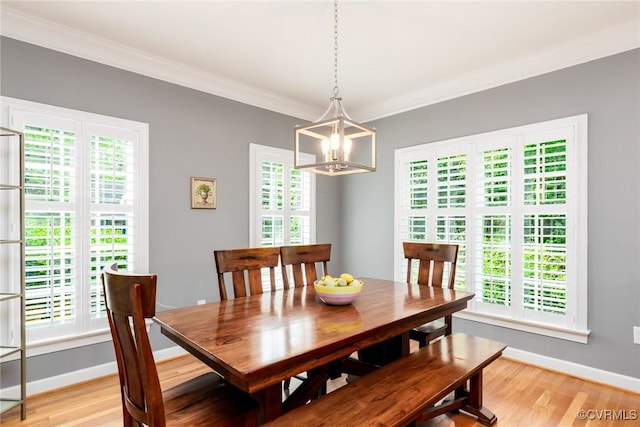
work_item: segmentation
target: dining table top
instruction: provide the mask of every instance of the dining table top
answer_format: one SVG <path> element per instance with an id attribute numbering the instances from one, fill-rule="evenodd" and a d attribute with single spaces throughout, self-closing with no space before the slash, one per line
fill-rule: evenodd
<path id="1" fill-rule="evenodd" d="M 252 394 L 269 387 L 274 387 L 287 378 L 349 355 L 355 351 L 407 332 L 413 328 L 466 308 L 468 301 L 474 297 L 473 293 L 365 277 L 360 279 L 365 283 L 355 302 L 341 306 L 333 306 L 323 303 L 316 294 L 313 286 L 299 287 L 206 304 L 158 312 L 154 319 L 164 334 L 216 371 L 237 387 Z"/>

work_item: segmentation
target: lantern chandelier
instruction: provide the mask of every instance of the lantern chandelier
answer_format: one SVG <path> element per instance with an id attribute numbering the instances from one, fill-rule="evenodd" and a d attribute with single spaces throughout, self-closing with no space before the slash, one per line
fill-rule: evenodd
<path id="1" fill-rule="evenodd" d="M 331 176 L 351 174 L 376 171 L 376 131 L 352 120 L 342 106 L 342 99 L 339 95 L 338 78 L 338 0 L 334 0 L 334 86 L 329 108 L 319 119 L 308 126 L 295 126 L 294 168 Z M 307 152 L 312 156 L 304 156 Z"/>

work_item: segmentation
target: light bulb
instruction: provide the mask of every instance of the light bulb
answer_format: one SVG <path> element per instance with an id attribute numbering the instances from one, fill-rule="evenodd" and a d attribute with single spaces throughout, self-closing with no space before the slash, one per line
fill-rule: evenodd
<path id="1" fill-rule="evenodd" d="M 330 139 L 331 137 L 331 149 L 334 150 L 338 150 L 340 147 L 340 137 L 338 133 L 332 133 Z"/>
<path id="2" fill-rule="evenodd" d="M 344 146 L 343 155 L 344 161 L 349 161 L 352 147 L 352 140 L 348 138 L 344 138 Z"/>
<path id="3" fill-rule="evenodd" d="M 323 139 L 321 143 L 321 147 L 325 163 L 329 161 L 329 140 L 327 139 Z"/>
<path id="4" fill-rule="evenodd" d="M 321 143 L 321 146 L 323 154 L 327 155 L 329 148 L 329 140 L 325 139 L 323 139 Z"/>

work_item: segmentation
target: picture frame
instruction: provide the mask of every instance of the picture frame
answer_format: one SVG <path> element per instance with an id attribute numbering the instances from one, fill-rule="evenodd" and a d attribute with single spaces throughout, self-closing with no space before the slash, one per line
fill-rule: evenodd
<path id="1" fill-rule="evenodd" d="M 191 177 L 191 209 L 216 209 L 217 187 L 217 181 L 215 178 L 197 177 Z"/>

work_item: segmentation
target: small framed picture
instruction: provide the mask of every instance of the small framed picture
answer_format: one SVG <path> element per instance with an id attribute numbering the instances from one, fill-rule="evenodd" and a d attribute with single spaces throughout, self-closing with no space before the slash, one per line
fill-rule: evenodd
<path id="1" fill-rule="evenodd" d="M 191 209 L 216 209 L 216 179 L 212 178 L 196 177 L 191 177 Z"/>

